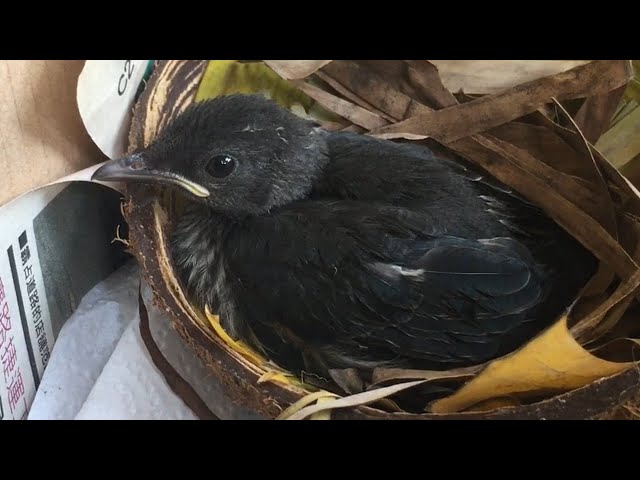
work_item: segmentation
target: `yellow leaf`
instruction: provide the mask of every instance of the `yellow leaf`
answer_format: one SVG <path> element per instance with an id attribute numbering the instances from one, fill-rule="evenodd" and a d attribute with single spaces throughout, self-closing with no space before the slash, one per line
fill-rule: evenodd
<path id="1" fill-rule="evenodd" d="M 258 384 L 266 382 L 275 382 L 285 384 L 292 384 L 288 378 L 292 376 L 273 370 L 272 371 L 268 371 L 263 374 L 257 381 Z"/>
<path id="2" fill-rule="evenodd" d="M 514 395 L 532 395 L 544 393 L 561 393 L 587 385 L 601 378 L 616 374 L 632 366 L 633 362 L 619 363 L 599 359 L 588 352 L 577 343 L 567 328 L 567 316 L 565 315 L 551 327 L 519 350 L 510 355 L 492 362 L 476 377 L 450 396 L 436 401 L 430 406 L 433 413 L 449 413 L 456 412 L 489 399 Z"/>
<path id="3" fill-rule="evenodd" d="M 308 418 L 311 420 L 330 420 L 331 418 L 331 410 L 324 410 L 313 414 Z M 317 400 L 316 404 L 321 404 L 330 401 L 330 397 L 322 397 Z"/>
<path id="4" fill-rule="evenodd" d="M 257 366 L 264 364 L 266 360 L 241 341 L 235 341 L 229 336 L 220 324 L 219 316 L 212 314 L 207 305 L 205 308 L 205 315 L 217 335 L 233 350 Z"/>
<path id="5" fill-rule="evenodd" d="M 322 398 L 337 398 L 339 395 L 326 391 L 322 390 L 307 395 L 302 398 L 291 405 L 280 414 L 275 420 L 285 420 L 289 419 L 303 409 L 314 402 Z"/>
<path id="6" fill-rule="evenodd" d="M 287 420 L 303 420 L 313 415 L 323 411 L 327 411 L 339 408 L 347 408 L 370 404 L 393 395 L 397 393 L 425 383 L 427 380 L 419 380 L 389 386 L 359 393 L 345 397 L 340 397 L 325 391 L 326 395 L 319 392 L 307 396 L 297 402 L 279 416 L 278 419 Z M 323 403 L 309 404 L 320 397 L 329 397 L 334 396 Z M 299 407 L 304 404 L 309 405 L 302 408 Z"/>
<path id="7" fill-rule="evenodd" d="M 197 102 L 220 96 L 238 93 L 246 94 L 261 93 L 271 98 L 282 106 L 289 109 L 300 104 L 305 110 L 309 110 L 313 105 L 313 100 L 281 77 L 264 63 L 260 62 L 243 63 L 236 60 L 210 60 L 198 88 L 196 98 Z"/>

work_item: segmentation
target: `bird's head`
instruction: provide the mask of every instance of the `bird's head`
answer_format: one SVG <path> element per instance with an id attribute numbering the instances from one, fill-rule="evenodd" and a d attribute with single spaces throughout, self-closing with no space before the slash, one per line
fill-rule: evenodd
<path id="1" fill-rule="evenodd" d="M 231 215 L 257 215 L 301 198 L 308 194 L 315 180 L 327 162 L 325 132 L 315 123 L 294 114 L 262 96 L 237 94 L 217 98 L 193 104 L 166 126 L 152 143 L 143 150 L 122 158 L 109 161 L 97 170 L 91 178 L 101 181 L 137 182 L 166 185 L 177 189 L 195 200 L 206 203 L 212 210 Z"/>

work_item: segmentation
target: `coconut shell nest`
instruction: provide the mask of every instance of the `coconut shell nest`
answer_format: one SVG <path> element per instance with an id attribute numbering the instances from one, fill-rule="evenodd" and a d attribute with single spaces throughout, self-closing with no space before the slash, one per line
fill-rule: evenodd
<path id="1" fill-rule="evenodd" d="M 634 73 L 631 61 L 591 61 L 568 63 L 567 68 L 500 87 L 469 89 L 474 77 L 462 61 L 260 61 L 260 66 L 319 109 L 326 129 L 354 131 L 398 141 L 422 142 L 441 153 L 474 163 L 542 208 L 600 260 L 600 269 L 582 291 L 570 313 L 512 355 L 459 372 L 377 371 L 378 382 L 361 392 L 350 390 L 347 371 L 330 391 L 297 381 L 282 381 L 284 372 L 271 371 L 234 347 L 209 324 L 207 314 L 193 310 L 175 274 L 166 244 L 177 205 L 172 195 L 148 186 L 136 185 L 127 187 L 124 212 L 129 228 L 129 246 L 154 292 L 156 304 L 167 312 L 179 334 L 221 384 L 229 400 L 267 418 L 305 418 L 370 419 L 635 419 L 640 408 L 640 372 L 634 359 L 640 327 L 637 291 L 640 284 L 640 194 L 594 146 L 611 124 Z M 200 85 L 212 63 L 205 61 L 160 61 L 137 102 L 131 127 L 129 153 L 145 147 L 172 118 L 201 96 Z M 401 411 L 393 401 L 393 392 L 377 396 L 376 391 L 405 388 L 420 382 L 443 380 L 458 382 L 457 391 L 449 398 L 427 405 L 421 414 Z"/>

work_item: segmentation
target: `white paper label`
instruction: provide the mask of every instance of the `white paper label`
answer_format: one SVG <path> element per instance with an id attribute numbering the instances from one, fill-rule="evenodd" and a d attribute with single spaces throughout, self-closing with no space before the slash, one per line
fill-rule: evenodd
<path id="1" fill-rule="evenodd" d="M 87 60 L 78 80 L 77 95 L 78 108 L 83 122 L 87 131 L 101 151 L 110 158 L 116 158 L 124 154 L 126 149 L 132 109 L 139 86 L 144 79 L 150 60 Z"/>

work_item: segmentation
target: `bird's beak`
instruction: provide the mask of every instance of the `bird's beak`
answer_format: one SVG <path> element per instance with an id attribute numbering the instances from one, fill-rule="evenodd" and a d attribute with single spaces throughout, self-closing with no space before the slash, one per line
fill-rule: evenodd
<path id="1" fill-rule="evenodd" d="M 203 198 L 210 196 L 209 190 L 204 187 L 181 176 L 175 173 L 151 168 L 146 162 L 142 154 L 133 154 L 125 157 L 109 161 L 96 170 L 92 176 L 92 180 L 115 182 L 130 182 L 135 181 L 143 183 L 157 183 L 173 185 L 180 187 L 196 196 Z"/>

